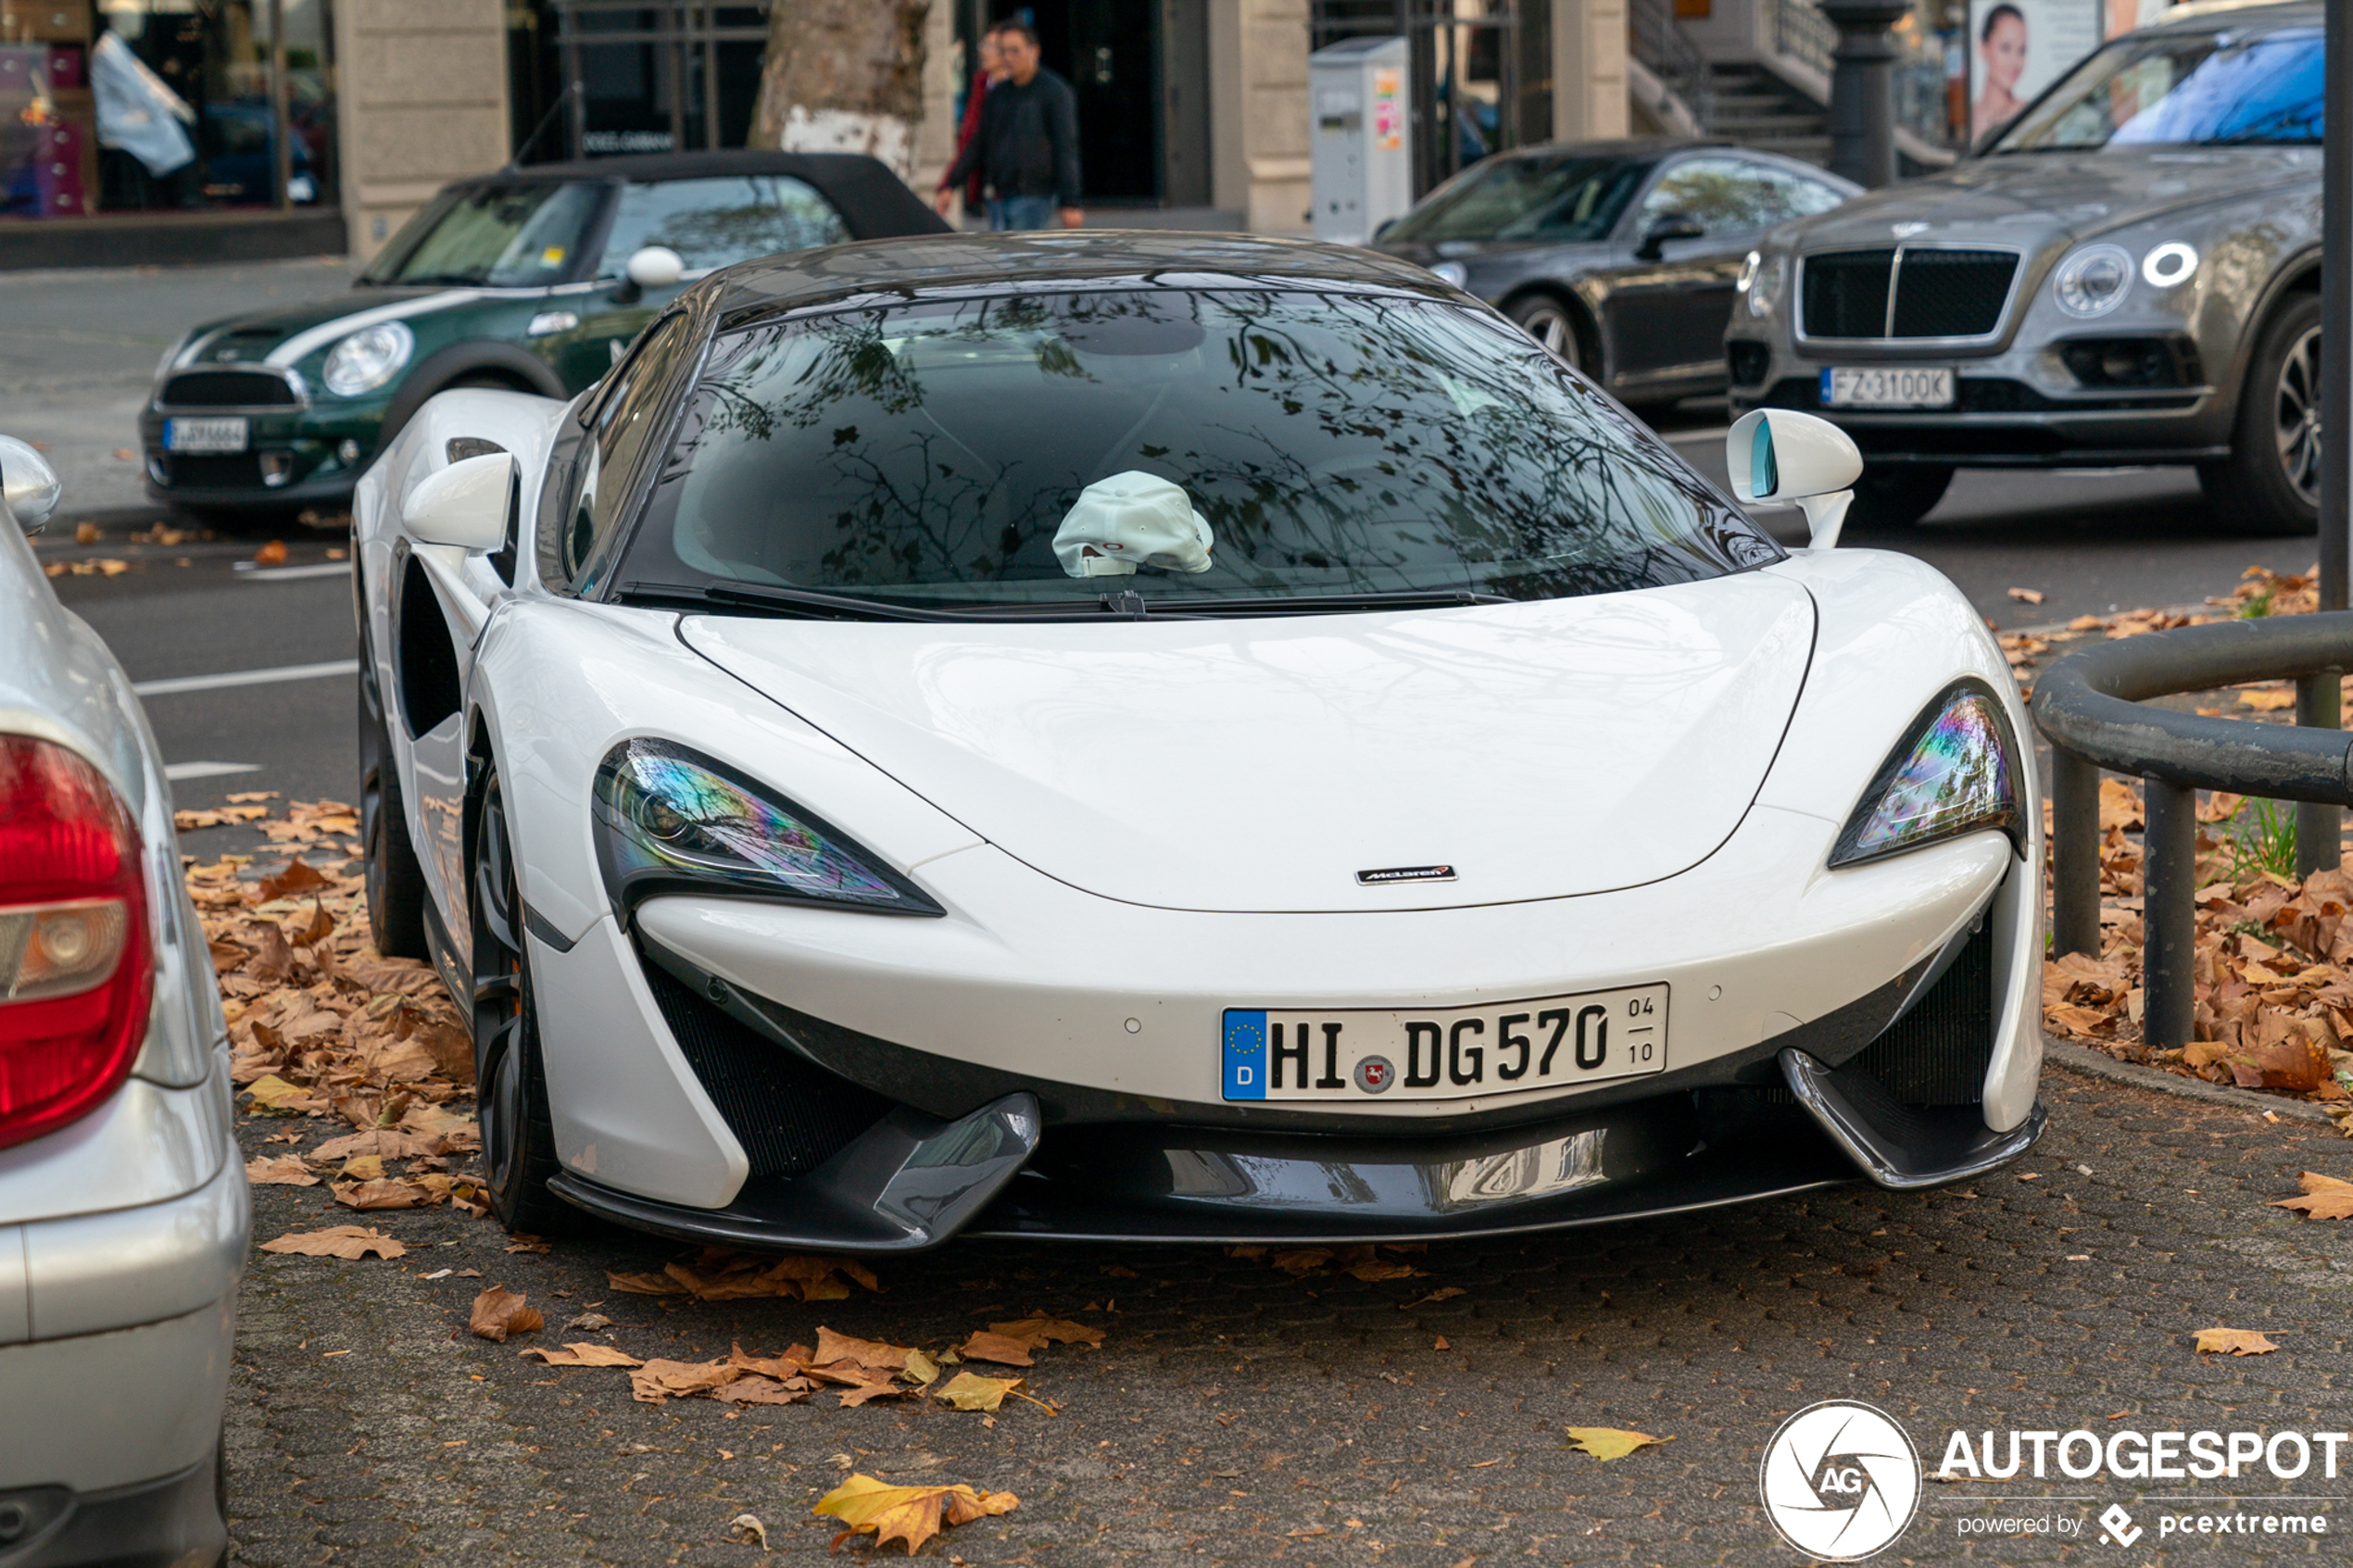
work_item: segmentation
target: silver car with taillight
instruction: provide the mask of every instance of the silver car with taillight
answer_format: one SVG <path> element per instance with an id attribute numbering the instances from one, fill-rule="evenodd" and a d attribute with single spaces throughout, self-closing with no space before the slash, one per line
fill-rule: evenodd
<path id="1" fill-rule="evenodd" d="M 156 745 L 126 675 L 97 636 L 58 603 L 25 539 L 56 508 L 57 481 L 32 447 L 0 436 L 0 1562 L 13 1568 L 111 1563 L 199 1565 L 222 1561 L 226 1547 L 220 1441 L 238 1283 L 249 1240 L 250 1201 L 233 1132 L 225 1031 L 206 941 L 180 877 L 170 800 Z"/>

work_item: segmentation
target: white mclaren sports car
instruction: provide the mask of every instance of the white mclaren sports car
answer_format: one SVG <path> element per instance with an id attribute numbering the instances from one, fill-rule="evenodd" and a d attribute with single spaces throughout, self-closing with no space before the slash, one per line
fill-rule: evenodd
<path id="1" fill-rule="evenodd" d="M 488 1180 L 504 1223 L 539 1232 L 581 1212 L 683 1239 L 881 1253 L 970 1236 L 1193 1241 L 1396 1240 L 1585 1225 L 1863 1180 L 1903 1190 L 1969 1177 L 2021 1154 L 2039 1135 L 2040 823 L 2019 694 L 1982 622 L 1944 577 L 1903 556 L 1831 548 L 1859 460 L 1839 433 L 1802 413 L 1755 412 L 1732 434 L 1735 502 L 1499 314 L 1416 267 L 1355 250 L 1255 239 L 1085 232 L 859 243 L 726 269 L 679 296 L 597 387 L 571 403 L 467 389 L 430 400 L 358 486 L 363 795 L 371 912 L 384 949 L 429 957 L 473 1017 Z M 1743 508 L 1802 504 L 1814 545 L 1785 551 Z"/>

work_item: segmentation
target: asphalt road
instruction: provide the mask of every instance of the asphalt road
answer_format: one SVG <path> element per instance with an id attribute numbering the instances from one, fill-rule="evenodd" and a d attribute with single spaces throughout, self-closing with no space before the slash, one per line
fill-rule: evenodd
<path id="1" fill-rule="evenodd" d="M 876 1264 L 884 1292 L 828 1302 L 685 1302 L 614 1291 L 607 1271 L 654 1271 L 688 1249 L 609 1230 L 515 1254 L 493 1225 L 443 1210 L 359 1215 L 412 1248 L 397 1261 L 257 1256 L 245 1288 L 227 1441 L 235 1562 L 259 1568 L 321 1565 L 823 1562 L 837 1526 L 809 1508 L 854 1468 L 899 1486 L 963 1483 L 1019 1497 L 1015 1512 L 959 1528 L 922 1555 L 936 1562 L 1071 1567 L 1220 1562 L 1475 1568 L 1513 1563 L 1797 1564 L 1759 1506 L 1759 1458 L 1783 1418 L 1823 1399 L 1861 1399 L 1888 1414 L 1934 1471 L 1954 1433 L 2344 1431 L 2353 1265 L 2343 1227 L 2268 1207 L 2307 1169 L 2352 1173 L 2346 1140 L 2330 1131 L 2050 1072 L 2051 1131 L 2021 1165 L 1963 1187 L 1904 1196 L 1859 1186 L 1667 1220 L 1412 1252 L 1416 1275 L 1367 1284 L 1327 1269 L 1301 1276 L 1214 1248 L 968 1244 Z M 2328 1479 L 2309 1475 L 2144 1483 L 2045 1477 L 1923 1486 L 1916 1519 L 1879 1563 L 2247 1564 L 2342 1560 L 2353 1474 Z M 992 1421 L 918 1400 L 728 1409 L 706 1399 L 636 1404 L 622 1371 L 549 1368 L 466 1332 L 468 1304 L 491 1284 L 526 1294 L 550 1323 L 523 1345 L 590 1340 L 644 1358 L 694 1361 L 812 1344 L 818 1329 L 938 1349 L 991 1323 L 1043 1311 L 1107 1329 L 1101 1350 L 1053 1346 L 1023 1376 L 1054 1412 L 1012 1399 Z M 2331 1537 L 2159 1535 L 2165 1515 L 2322 1517 Z M 256 1188 L 258 1236 L 348 1221 L 315 1189 Z M 1606 1463 L 1567 1447 L 1568 1426 L 1626 1428 L 1669 1441 Z M 2281 1348 L 2246 1359 L 2196 1353 L 2191 1336 L 2212 1325 L 2261 1331 Z M 2133 1516 L 2133 1550 L 2098 1538 L 2111 1503 Z M 768 1550 L 729 1538 L 729 1523 L 748 1512 L 767 1530 Z M 289 1123 L 245 1123 L 248 1153 L 285 1151 L 260 1140 Z M 602 1332 L 560 1326 L 591 1310 L 611 1320 Z M 1963 1534 L 2008 1518 L 2035 1534 Z M 301 1148 L 340 1129 L 307 1122 Z"/>

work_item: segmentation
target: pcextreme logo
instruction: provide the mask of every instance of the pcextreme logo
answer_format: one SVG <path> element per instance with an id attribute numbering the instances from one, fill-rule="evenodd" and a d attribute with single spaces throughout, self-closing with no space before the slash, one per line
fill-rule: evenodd
<path id="1" fill-rule="evenodd" d="M 1829 1400 L 1801 1410 L 1783 1423 L 1768 1443 L 1759 1470 L 1760 1495 L 1769 1520 L 1785 1542 L 1797 1551 L 1822 1562 L 1849 1562 L 1871 1557 L 1896 1540 L 1911 1523 L 1920 1498 L 1922 1474 L 1917 1452 L 1902 1429 L 1881 1410 L 1856 1401 Z"/>

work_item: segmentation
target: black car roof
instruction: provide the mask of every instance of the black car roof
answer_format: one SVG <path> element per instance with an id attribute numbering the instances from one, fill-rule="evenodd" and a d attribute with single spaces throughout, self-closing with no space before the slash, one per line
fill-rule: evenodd
<path id="1" fill-rule="evenodd" d="M 723 318 L 742 312 L 796 308 L 843 297 L 884 292 L 912 294 L 1101 280 L 1181 286 L 1203 276 L 1401 289 L 1443 295 L 1452 292 L 1419 266 L 1355 247 L 1252 235 L 1155 230 L 960 233 L 844 245 L 738 263 L 722 270 L 696 286 Z"/>
<path id="2" fill-rule="evenodd" d="M 860 240 L 949 232 L 949 226 L 881 161 L 862 155 L 736 149 L 667 154 L 636 155 L 552 162 L 510 168 L 453 182 L 460 188 L 585 181 L 655 182 L 739 176 L 777 175 L 800 179 L 823 193 Z"/>

